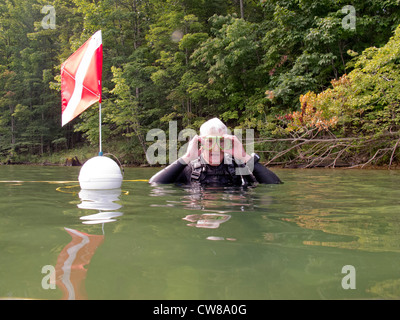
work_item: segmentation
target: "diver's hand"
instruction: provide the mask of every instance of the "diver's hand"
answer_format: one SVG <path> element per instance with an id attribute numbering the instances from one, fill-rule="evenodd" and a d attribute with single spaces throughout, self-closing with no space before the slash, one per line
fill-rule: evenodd
<path id="1" fill-rule="evenodd" d="M 231 155 L 235 159 L 244 163 L 247 163 L 251 158 L 251 156 L 247 154 L 243 146 L 243 145 L 235 135 L 226 135 L 228 134 L 224 135 L 224 139 L 228 139 L 231 140 L 231 149 L 229 149 L 223 150 L 227 153 Z"/>
<path id="2" fill-rule="evenodd" d="M 195 135 L 190 141 L 186 152 L 184 156 L 183 156 L 178 160 L 183 164 L 187 164 L 192 161 L 198 158 L 201 152 L 201 151 L 198 147 L 198 143 L 200 139 L 201 138 L 197 135 Z"/>

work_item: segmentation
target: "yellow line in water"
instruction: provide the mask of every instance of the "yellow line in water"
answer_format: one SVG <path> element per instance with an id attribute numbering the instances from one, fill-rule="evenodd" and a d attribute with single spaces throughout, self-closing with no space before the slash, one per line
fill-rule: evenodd
<path id="1" fill-rule="evenodd" d="M 60 192 L 65 193 L 77 194 L 78 192 L 71 191 L 73 192 L 62 190 L 64 189 L 68 189 L 80 187 L 80 185 L 75 185 L 71 186 L 65 186 L 56 188 L 56 191 Z"/>
<path id="2" fill-rule="evenodd" d="M 29 181 L 11 180 L 8 180 L 4 181 L 0 181 L 0 183 L 52 183 L 56 184 L 61 183 L 59 184 L 66 183 L 76 183 L 79 181 Z"/>
<path id="3" fill-rule="evenodd" d="M 70 186 L 64 186 L 56 188 L 56 191 L 64 193 L 74 194 L 74 195 L 78 193 L 79 192 L 73 191 L 68 191 L 63 189 L 67 189 L 78 188 L 81 186 L 79 185 L 74 185 Z M 124 195 L 129 195 L 129 191 L 122 190 L 121 193 Z"/>
<path id="4" fill-rule="evenodd" d="M 79 183 L 79 181 L 27 181 L 11 180 L 8 180 L 4 181 L 0 181 L 0 183 L 51 183 L 55 184 L 72 183 Z M 150 180 L 146 179 L 138 179 L 134 180 L 123 180 L 123 182 L 147 182 Z"/>

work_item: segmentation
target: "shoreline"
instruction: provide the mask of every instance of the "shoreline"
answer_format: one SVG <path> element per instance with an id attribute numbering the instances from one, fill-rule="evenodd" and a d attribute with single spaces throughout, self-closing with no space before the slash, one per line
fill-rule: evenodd
<path id="1" fill-rule="evenodd" d="M 314 169 L 335 170 L 341 169 L 342 170 L 400 170 L 400 163 L 395 163 L 390 166 L 386 164 L 384 165 L 365 165 L 353 166 L 355 165 L 333 167 L 321 166 L 307 167 L 307 164 L 290 165 L 286 166 L 283 164 L 276 164 L 278 165 L 271 164 L 266 166 L 266 162 L 263 162 L 262 165 L 267 167 L 267 168 L 289 170 L 310 170 Z M 78 165 L 70 165 L 58 163 L 45 162 L 41 163 L 29 162 L 4 163 L 0 163 L 0 166 L 34 166 L 41 167 L 45 166 L 52 167 L 82 167 L 85 162 L 90 159 L 87 159 Z M 167 165 L 155 165 L 143 164 L 139 165 L 131 164 L 123 164 L 122 167 L 127 168 L 165 168 Z"/>

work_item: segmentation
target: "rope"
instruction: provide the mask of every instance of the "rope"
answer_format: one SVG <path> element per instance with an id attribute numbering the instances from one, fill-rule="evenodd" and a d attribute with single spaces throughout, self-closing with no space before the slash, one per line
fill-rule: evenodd
<path id="1" fill-rule="evenodd" d="M 25 181 L 9 180 L 7 181 L 0 181 L 0 183 L 44 183 L 57 184 L 72 183 L 76 183 L 79 181 Z M 75 195 L 79 193 L 79 191 L 68 191 L 63 189 L 68 189 L 77 188 L 81 186 L 79 185 L 72 185 L 70 186 L 61 186 L 56 188 L 56 191 L 64 193 L 67 193 Z M 146 179 L 137 179 L 133 180 L 122 180 L 125 182 L 147 182 L 150 180 Z M 129 191 L 125 191 L 123 190 L 121 191 L 123 195 L 129 195 Z"/>
<path id="2" fill-rule="evenodd" d="M 69 189 L 73 188 L 80 187 L 80 185 L 74 185 L 72 186 L 65 186 L 56 188 L 56 191 L 64 193 L 67 193 L 75 195 L 78 193 L 80 192 L 78 192 L 72 191 L 74 192 L 65 191 L 62 189 Z"/>
<path id="3" fill-rule="evenodd" d="M 80 185 L 74 185 L 72 186 L 64 186 L 56 188 L 56 191 L 64 193 L 72 194 L 75 195 L 79 193 L 79 191 L 67 191 L 62 189 L 70 189 L 80 187 Z M 129 195 L 129 191 L 123 190 L 121 190 L 121 194 L 125 195 Z"/>
<path id="4" fill-rule="evenodd" d="M 110 153 L 105 153 L 104 156 L 107 156 L 108 155 L 113 157 L 116 161 L 120 168 L 122 172 L 122 176 L 124 176 L 124 169 L 118 158 L 114 155 Z"/>
<path id="5" fill-rule="evenodd" d="M 4 181 L 0 181 L 0 183 L 50 183 L 55 184 L 72 183 L 76 183 L 79 181 L 28 181 L 10 180 L 6 180 Z"/>
<path id="6" fill-rule="evenodd" d="M 10 180 L 3 180 L 5 181 L 0 181 L 0 183 L 20 183 L 18 184 L 27 183 L 46 183 L 55 184 L 74 183 L 78 183 L 78 181 L 30 181 Z M 72 194 L 74 195 L 79 193 L 79 191 L 67 191 L 63 189 L 70 189 L 80 187 L 80 185 L 73 185 L 69 186 L 65 186 L 57 187 L 55 190 L 59 192 Z M 123 182 L 147 182 L 150 180 L 146 179 L 137 179 L 133 180 L 123 180 Z M 129 195 L 129 191 L 121 191 L 123 195 Z"/>
<path id="7" fill-rule="evenodd" d="M 73 183 L 77 183 L 80 181 L 28 181 L 10 180 L 2 180 L 4 181 L 0 181 L 0 183 L 45 183 L 56 184 Z M 146 179 L 138 179 L 134 180 L 123 180 L 123 182 L 147 182 L 150 180 Z"/>

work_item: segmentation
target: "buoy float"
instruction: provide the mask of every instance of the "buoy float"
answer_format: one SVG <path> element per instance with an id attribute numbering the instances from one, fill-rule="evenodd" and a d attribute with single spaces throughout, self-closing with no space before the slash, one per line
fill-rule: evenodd
<path id="1" fill-rule="evenodd" d="M 119 189 L 121 186 L 123 178 L 119 165 L 113 160 L 105 156 L 97 156 L 92 158 L 85 162 L 80 171 L 79 178 L 78 178 L 80 185 L 81 189 L 86 190 L 98 190 Z"/>

